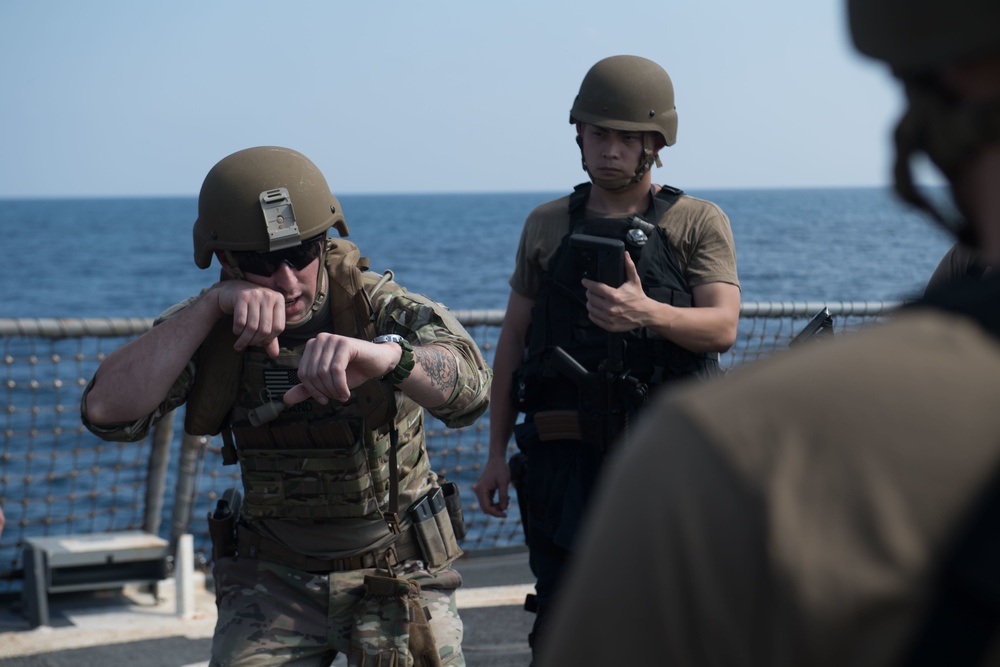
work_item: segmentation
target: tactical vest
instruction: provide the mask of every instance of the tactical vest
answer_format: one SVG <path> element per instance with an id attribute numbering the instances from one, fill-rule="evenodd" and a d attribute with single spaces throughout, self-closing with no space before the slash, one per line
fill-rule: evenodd
<path id="1" fill-rule="evenodd" d="M 570 228 L 553 258 L 550 269 L 541 275 L 542 285 L 532 310 L 531 323 L 526 336 L 525 360 L 515 375 L 512 391 L 515 406 L 522 412 L 556 409 L 573 409 L 579 406 L 579 392 L 575 383 L 554 369 L 551 360 L 553 347 L 559 346 L 589 371 L 596 371 L 602 361 L 608 359 L 609 333 L 590 321 L 586 306 L 586 291 L 581 284 L 583 269 L 570 243 L 571 235 L 578 233 L 622 240 L 635 263 L 645 294 L 657 301 L 679 307 L 693 307 L 692 292 L 672 250 L 666 232 L 658 224 L 684 192 L 665 185 L 651 200 L 650 207 L 641 218 L 613 219 L 586 219 L 585 209 L 591 183 L 577 185 L 569 200 Z M 668 381 L 688 376 L 708 377 L 719 373 L 718 356 L 691 352 L 647 329 L 643 328 L 620 334 L 624 340 L 624 369 L 651 389 Z M 644 231 L 637 238 L 635 230 Z"/>
<path id="2" fill-rule="evenodd" d="M 423 410 L 385 381 L 370 380 L 355 389 L 347 403 L 329 402 L 326 406 L 310 399 L 284 410 L 276 419 L 259 426 L 250 425 L 249 412 L 281 396 L 299 381 L 296 373 L 306 342 L 321 330 L 370 341 L 375 335 L 372 296 L 364 289 L 362 271 L 369 267 L 354 244 L 342 239 L 329 239 L 326 254 L 328 292 L 323 309 L 302 331 L 291 329 L 280 335 L 281 353 L 272 360 L 261 347 L 235 353 L 231 317 L 220 321 L 199 350 L 196 379 L 188 398 L 185 428 L 191 434 L 224 434 L 223 462 L 240 464 L 244 488 L 243 514 L 250 518 L 275 518 L 319 521 L 334 518 L 374 518 L 397 511 L 398 485 L 426 478 L 430 466 L 422 451 Z"/>

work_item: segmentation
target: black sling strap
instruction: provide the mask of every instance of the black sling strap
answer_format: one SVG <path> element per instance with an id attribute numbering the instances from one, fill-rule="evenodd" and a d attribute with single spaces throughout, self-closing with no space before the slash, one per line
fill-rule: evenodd
<path id="1" fill-rule="evenodd" d="M 681 189 L 666 185 L 661 185 L 659 191 L 652 196 L 653 187 L 650 188 L 652 197 L 650 205 L 645 214 L 646 220 L 652 220 L 654 224 L 658 221 L 658 216 L 663 214 L 677 202 L 684 193 Z M 570 214 L 570 227 L 571 233 L 577 225 L 585 216 L 585 205 L 592 187 L 592 183 L 585 182 L 575 186 L 574 191 L 570 196 L 568 206 Z M 656 204 L 657 199 L 661 202 L 661 208 L 657 209 Z"/>

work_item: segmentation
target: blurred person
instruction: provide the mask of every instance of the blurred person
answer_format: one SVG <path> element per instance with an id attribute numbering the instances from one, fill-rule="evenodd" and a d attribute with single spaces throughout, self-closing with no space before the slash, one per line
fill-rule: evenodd
<path id="1" fill-rule="evenodd" d="M 931 291 L 960 281 L 981 279 L 988 271 L 989 267 L 983 264 L 978 249 L 960 241 L 954 244 L 945 254 L 939 262 L 931 276 L 924 291 Z"/>
<path id="2" fill-rule="evenodd" d="M 879 327 L 818 345 L 804 345 L 714 382 L 672 391 L 647 411 L 631 443 L 610 464 L 559 603 L 541 662 L 545 667 L 587 664 L 829 666 L 1000 664 L 1000 576 L 997 531 L 1000 509 L 1000 278 L 989 276 L 932 292 Z M 905 199 L 922 207 L 992 264 L 1000 260 L 1000 4 L 992 0 L 849 0 L 848 15 L 854 42 L 861 52 L 887 63 L 906 91 L 907 108 L 896 132 L 896 188 Z M 911 179 L 910 158 L 925 152 L 947 178 L 961 221 L 952 221 L 933 206 Z"/>
<path id="3" fill-rule="evenodd" d="M 622 55 L 601 59 L 586 73 L 568 116 L 590 181 L 577 186 L 572 194 L 536 207 L 526 219 L 517 253 L 509 299 L 495 354 L 489 457 L 474 489 L 485 513 L 506 517 L 509 485 L 514 482 L 537 592 L 526 603 L 537 614 L 528 640 L 535 655 L 562 575 L 573 551 L 577 530 L 610 444 L 619 436 L 626 437 L 631 419 L 660 387 L 684 379 L 719 375 L 718 356 L 734 344 L 741 303 L 734 242 L 728 218 L 717 205 L 652 181 L 651 167 L 661 164 L 660 151 L 676 142 L 678 120 L 671 78 L 659 64 L 639 56 Z M 519 452 L 507 463 L 507 447 L 513 431 Z M 518 412 L 526 416 L 515 428 Z"/>
<path id="4" fill-rule="evenodd" d="M 423 408 L 452 428 L 472 423 L 487 409 L 491 372 L 471 337 L 444 307 L 393 282 L 391 272 L 372 274 L 353 242 L 327 236 L 331 227 L 344 237 L 349 233 L 341 207 L 316 165 L 298 151 L 265 145 L 237 152 L 216 163 L 203 181 L 193 235 L 196 265 L 208 269 L 214 256 L 221 266 L 221 280 L 159 317 L 152 329 L 106 357 L 83 395 L 82 419 L 91 431 L 107 440 L 138 441 L 171 409 L 186 403 L 185 430 L 193 434 L 223 434 L 223 462 L 241 465 L 243 500 L 227 493 L 210 519 L 218 613 L 210 665 L 328 665 L 342 652 L 352 665 L 465 665 L 461 644 L 463 630 L 453 596 L 462 579 L 450 565 L 460 554 L 452 518 L 457 492 L 431 470 L 426 449 Z"/>

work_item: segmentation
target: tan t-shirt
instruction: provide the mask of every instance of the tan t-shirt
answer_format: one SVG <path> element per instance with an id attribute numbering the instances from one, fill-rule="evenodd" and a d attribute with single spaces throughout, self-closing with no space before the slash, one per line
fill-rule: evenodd
<path id="1" fill-rule="evenodd" d="M 723 282 L 739 286 L 736 267 L 735 246 L 729 220 L 723 211 L 714 203 L 684 195 L 656 223 L 665 230 L 681 269 L 691 287 L 708 283 Z M 570 229 L 569 196 L 537 206 L 529 215 L 524 225 L 517 254 L 515 271 L 508 283 L 516 293 L 534 300 L 540 291 L 542 273 L 547 270 L 563 239 Z"/>
<path id="2" fill-rule="evenodd" d="M 630 447 L 609 463 L 609 477 L 599 491 L 552 628 L 545 667 L 591 664 L 818 666 L 897 665 L 925 613 L 934 572 L 959 523 L 1000 464 L 1000 343 L 966 318 L 927 311 L 902 314 L 880 329 L 798 347 L 717 380 L 672 390 L 643 414 Z"/>

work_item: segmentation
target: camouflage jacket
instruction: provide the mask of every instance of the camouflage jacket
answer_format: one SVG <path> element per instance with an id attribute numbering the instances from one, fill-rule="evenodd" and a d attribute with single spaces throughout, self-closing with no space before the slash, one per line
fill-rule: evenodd
<path id="1" fill-rule="evenodd" d="M 450 397 L 444 404 L 427 409 L 429 413 L 451 427 L 461 427 L 473 423 L 488 407 L 492 372 L 472 338 L 446 307 L 422 295 L 409 292 L 391 281 L 377 296 L 373 303 L 376 318 L 375 327 L 379 334 L 399 334 L 421 345 L 439 345 L 453 350 L 458 367 L 458 382 Z M 167 414 L 184 403 L 192 386 L 198 363 L 196 356 L 188 364 L 157 409 L 145 417 L 128 424 L 96 425 L 90 422 L 84 412 L 81 416 L 84 424 L 89 430 L 103 439 L 114 441 L 139 441 Z M 191 297 L 167 310 L 155 320 L 154 326 L 177 314 L 202 295 Z M 365 272 L 363 276 L 365 288 L 370 289 L 382 278 L 379 274 Z"/>
<path id="2" fill-rule="evenodd" d="M 452 350 L 458 366 L 458 382 L 447 401 L 426 411 L 450 427 L 461 427 L 472 423 L 487 409 L 492 372 L 469 334 L 445 307 L 421 295 L 411 293 L 390 281 L 372 299 L 377 334 L 400 334 L 417 345 L 437 345 Z M 332 517 L 326 522 L 301 522 L 263 518 L 255 523 L 259 532 L 300 553 L 320 557 L 340 557 L 382 545 L 390 538 L 383 521 L 372 521 L 372 517 Z M 128 424 L 94 425 L 83 415 L 84 424 L 102 439 L 134 441 L 145 437 L 153 426 L 173 409 L 183 404 L 189 395 L 198 366 L 197 354 L 187 365 L 157 409 L 145 417 Z M 435 484 L 436 475 L 428 468 L 424 429 L 416 428 L 400 434 L 400 452 L 413 452 L 417 460 L 401 462 L 400 508 L 404 510 Z M 156 320 L 157 324 L 187 308 L 197 297 L 193 297 L 167 311 Z M 369 292 L 382 276 L 365 272 L 361 275 L 364 288 Z M 400 396 L 404 403 L 411 400 Z"/>

